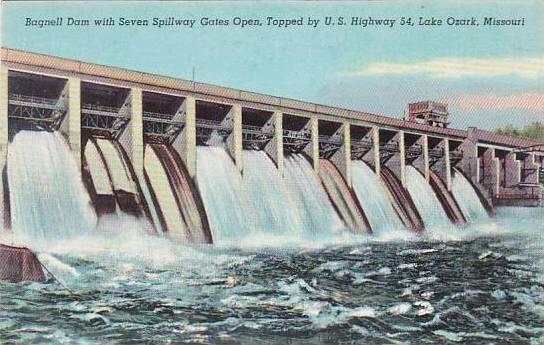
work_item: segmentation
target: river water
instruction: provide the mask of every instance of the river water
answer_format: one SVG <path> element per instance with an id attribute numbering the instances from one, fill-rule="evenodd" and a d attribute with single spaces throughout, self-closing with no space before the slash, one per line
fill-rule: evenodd
<path id="1" fill-rule="evenodd" d="M 42 241 L 32 244 L 45 264 L 73 293 L 69 292 L 52 278 L 45 284 L 0 282 L 0 339 L 8 343 L 46 343 L 119 344 L 154 343 L 265 344 L 323 344 L 339 343 L 356 344 L 541 344 L 544 340 L 544 322 L 543 236 L 542 209 L 500 209 L 493 219 L 461 229 L 452 228 L 448 239 L 426 237 L 384 241 L 364 235 L 348 239 L 342 244 L 316 246 L 311 243 L 285 248 L 274 247 L 274 242 L 239 248 L 217 246 L 187 247 L 163 238 L 151 237 L 130 230 L 140 226 L 135 220 L 127 219 L 122 225 L 127 231 L 113 235 L 106 228 L 94 236 L 48 243 Z"/>

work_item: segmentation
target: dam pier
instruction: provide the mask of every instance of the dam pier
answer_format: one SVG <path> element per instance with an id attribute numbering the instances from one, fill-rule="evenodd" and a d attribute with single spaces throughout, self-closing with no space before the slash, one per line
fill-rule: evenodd
<path id="1" fill-rule="evenodd" d="M 408 181 L 414 170 L 432 189 L 451 224 L 465 224 L 471 219 L 454 193 L 454 180 L 457 174 L 467 180 L 485 209 L 490 215 L 497 206 L 542 206 L 544 175 L 544 147 L 542 143 L 498 134 L 477 128 L 457 129 L 449 127 L 447 105 L 429 101 L 410 104 L 408 120 L 277 97 L 201 83 L 11 49 L 1 49 L 0 94 L 0 215 L 7 230 L 13 226 L 14 191 L 8 171 L 10 145 L 20 131 L 58 133 L 68 146 L 97 216 L 121 212 L 150 220 L 149 233 L 164 232 L 188 242 L 210 243 L 215 241 L 215 228 L 225 216 L 210 216 L 213 199 L 205 190 L 201 169 L 204 151 L 209 157 L 219 153 L 202 148 L 223 147 L 241 180 L 253 174 L 252 151 L 263 152 L 276 170 L 280 180 L 296 176 L 295 168 L 309 166 L 342 223 L 355 232 L 374 232 L 372 213 L 358 192 L 357 177 L 362 168 L 371 170 L 381 181 L 391 200 L 391 206 L 403 225 L 417 232 L 423 231 L 428 224 Z"/>

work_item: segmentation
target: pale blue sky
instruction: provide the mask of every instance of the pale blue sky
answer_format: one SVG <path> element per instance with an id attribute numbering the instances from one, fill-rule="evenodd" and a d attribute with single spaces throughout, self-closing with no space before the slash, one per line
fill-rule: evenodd
<path id="1" fill-rule="evenodd" d="M 367 2 L 257 2 L 228 3 L 156 2 L 44 2 L 11 2 L 3 4 L 3 46 L 189 79 L 194 65 L 197 80 L 225 86 L 401 117 L 408 101 L 430 98 L 449 102 L 454 127 L 473 125 L 489 128 L 510 123 L 518 125 L 544 118 L 544 1 L 484 1 L 477 3 L 460 1 L 424 2 L 379 1 Z M 209 28 L 198 26 L 191 29 L 142 27 L 89 28 L 57 27 L 25 27 L 25 18 L 53 18 L 61 16 L 93 19 L 106 16 L 144 18 L 173 16 L 198 20 L 202 17 L 232 18 L 238 16 L 250 18 L 311 16 L 322 19 L 326 16 L 342 16 L 350 21 L 352 16 L 397 19 L 394 28 L 356 26 L 282 29 L 274 29 L 267 26 L 245 29 L 232 26 Z M 400 27 L 397 22 L 402 16 L 447 18 L 476 17 L 526 18 L 524 27 Z"/>

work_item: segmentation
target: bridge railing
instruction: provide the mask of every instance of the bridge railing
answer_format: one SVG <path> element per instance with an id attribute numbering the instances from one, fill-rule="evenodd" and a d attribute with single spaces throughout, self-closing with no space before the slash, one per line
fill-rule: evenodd
<path id="1" fill-rule="evenodd" d="M 99 105 L 87 104 L 82 104 L 81 107 L 81 112 L 84 113 L 103 116 L 118 117 L 127 117 L 120 114 L 119 115 L 120 109 L 120 108 L 108 106 Z"/>
<path id="2" fill-rule="evenodd" d="M 53 98 L 48 98 L 16 94 L 10 93 L 8 99 L 8 103 L 15 105 L 35 107 L 41 107 L 51 109 L 56 109 L 58 100 Z"/>

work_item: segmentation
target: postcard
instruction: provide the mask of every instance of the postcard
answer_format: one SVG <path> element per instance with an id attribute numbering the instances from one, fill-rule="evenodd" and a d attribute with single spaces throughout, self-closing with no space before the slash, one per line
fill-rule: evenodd
<path id="1" fill-rule="evenodd" d="M 0 17 L 0 344 L 544 344 L 544 3 L 540 1 L 151 1 L 45 1 L 2 1 Z"/>

